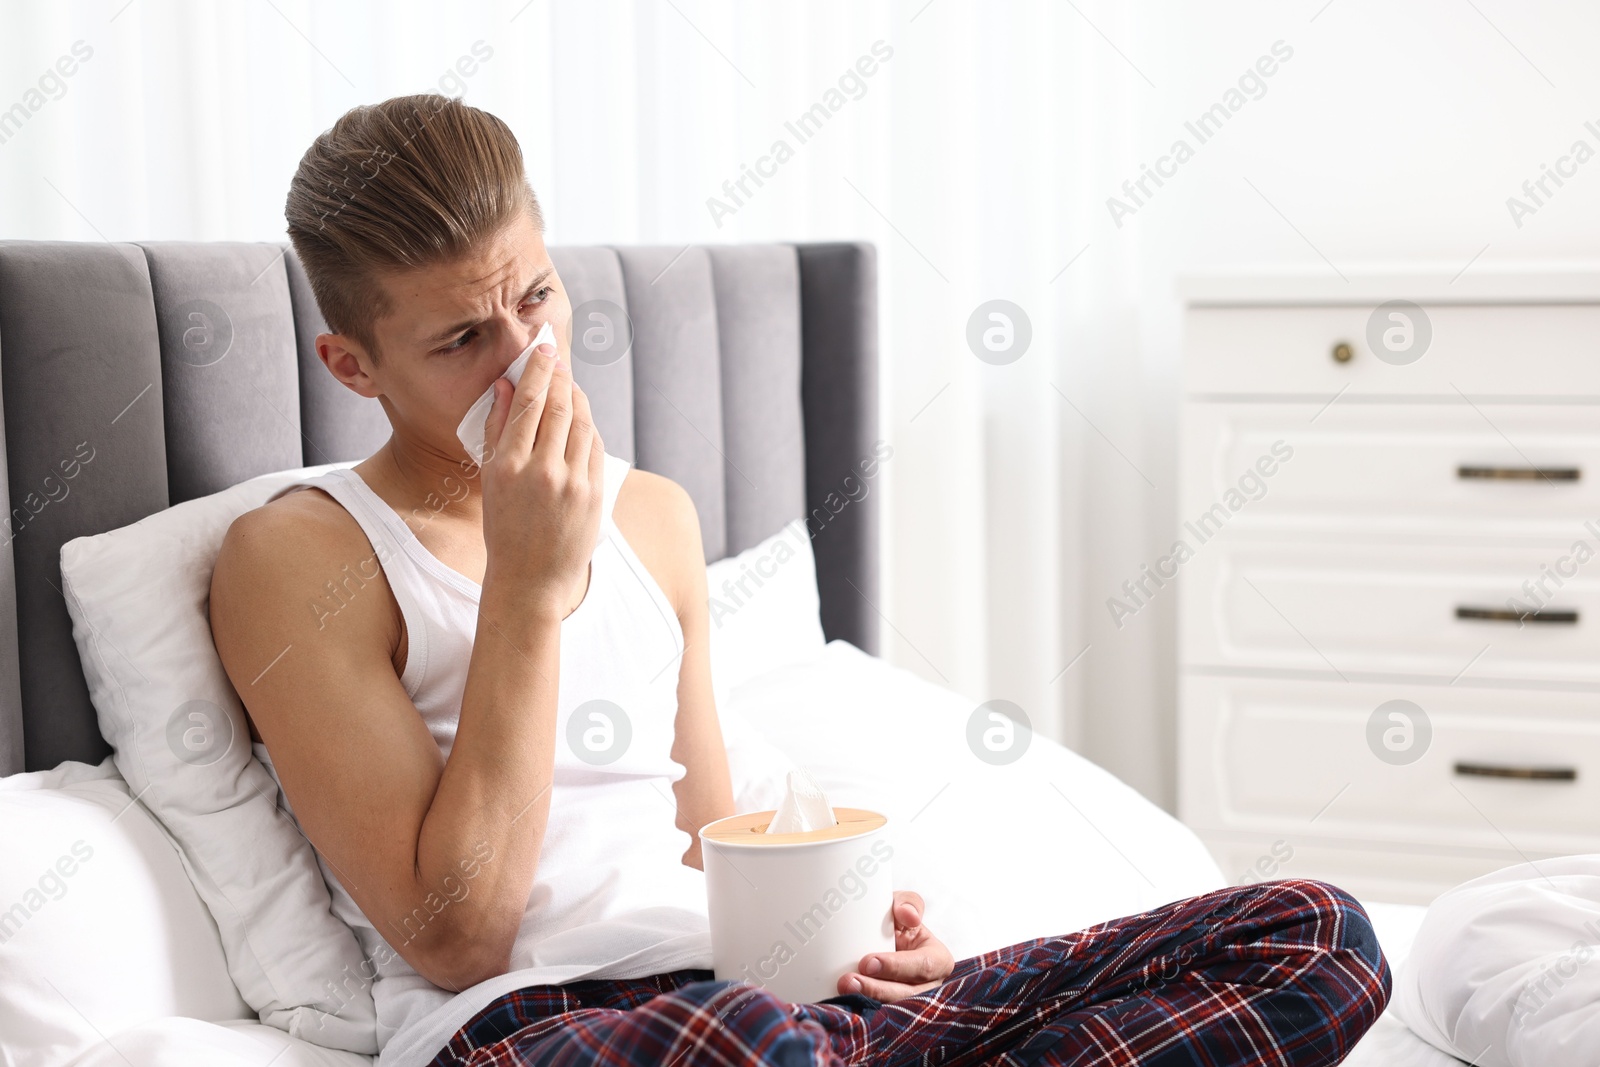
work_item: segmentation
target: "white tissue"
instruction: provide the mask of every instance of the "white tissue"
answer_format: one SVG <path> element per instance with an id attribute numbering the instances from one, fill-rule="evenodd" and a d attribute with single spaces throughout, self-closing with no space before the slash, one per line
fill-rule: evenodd
<path id="1" fill-rule="evenodd" d="M 485 423 L 494 400 L 494 389 L 493 384 L 476 400 L 458 426 L 457 436 L 474 462 L 481 465 L 485 448 Z M 543 343 L 556 344 L 551 324 L 546 322 L 541 327 L 530 344 L 510 365 L 502 376 L 516 386 L 535 348 Z"/>
<path id="2" fill-rule="evenodd" d="M 787 790 L 766 832 L 771 833 L 791 833 L 812 831 L 837 825 L 837 821 L 833 809 L 819 786 L 802 771 L 790 771 L 787 776 Z"/>

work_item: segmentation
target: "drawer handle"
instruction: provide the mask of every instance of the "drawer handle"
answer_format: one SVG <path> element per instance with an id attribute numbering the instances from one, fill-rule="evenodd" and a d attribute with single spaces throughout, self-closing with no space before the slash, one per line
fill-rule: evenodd
<path id="1" fill-rule="evenodd" d="M 1485 608 L 1458 606 L 1455 610 L 1455 617 L 1459 620 L 1489 621 L 1500 622 L 1576 625 L 1580 620 L 1580 612 L 1573 610 L 1544 610 L 1524 613 L 1506 609 Z"/>
<path id="2" fill-rule="evenodd" d="M 1576 781 L 1578 776 L 1576 767 L 1548 767 L 1508 765 L 1466 762 L 1455 762 L 1453 771 L 1457 776 L 1538 781 Z"/>
<path id="3" fill-rule="evenodd" d="M 1464 480 L 1525 481 L 1573 482 L 1581 481 L 1581 467 L 1499 467 L 1458 465 L 1458 478 Z"/>

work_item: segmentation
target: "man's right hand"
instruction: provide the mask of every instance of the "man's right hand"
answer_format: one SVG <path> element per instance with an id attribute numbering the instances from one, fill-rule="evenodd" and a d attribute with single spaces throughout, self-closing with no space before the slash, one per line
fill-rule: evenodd
<path id="1" fill-rule="evenodd" d="M 597 540 L 602 500 L 604 448 L 586 396 L 554 344 L 537 347 L 515 389 L 504 378 L 494 381 L 495 398 L 485 425 L 486 456 L 480 471 L 487 560 L 484 587 L 504 582 L 518 591 L 517 600 L 539 614 L 559 620 L 587 583 L 588 567 Z"/>

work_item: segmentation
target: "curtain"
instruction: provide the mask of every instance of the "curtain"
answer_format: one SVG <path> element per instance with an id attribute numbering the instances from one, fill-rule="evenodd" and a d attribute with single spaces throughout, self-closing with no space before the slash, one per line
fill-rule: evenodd
<path id="1" fill-rule="evenodd" d="M 872 240 L 880 252 L 882 436 L 894 449 L 874 487 L 885 504 L 884 655 L 978 703 L 1001 698 L 1021 708 L 1035 731 L 1080 749 L 1162 804 L 1173 805 L 1176 658 L 1171 590 L 1117 627 L 1106 601 L 1172 542 L 1181 342 L 1173 276 L 1190 267 L 1262 260 L 1335 268 L 1361 257 L 1421 256 L 1451 265 L 1582 252 L 1599 236 L 1600 170 L 1520 227 L 1506 221 L 1503 199 L 1581 131 L 1596 76 L 1580 48 L 1596 32 L 1596 12 L 1557 2 L 1387 5 L 1375 0 L 1207 5 L 1069 0 L 752 3 L 729 0 L 509 0 L 493 3 L 78 0 L 0 6 L 0 144 L 0 237 L 78 240 L 282 240 L 286 184 L 309 141 L 352 105 L 434 88 L 500 115 L 518 135 L 555 244 Z M 1280 40 L 1294 53 L 1223 132 L 1141 197 L 1128 192 L 1184 129 Z"/>

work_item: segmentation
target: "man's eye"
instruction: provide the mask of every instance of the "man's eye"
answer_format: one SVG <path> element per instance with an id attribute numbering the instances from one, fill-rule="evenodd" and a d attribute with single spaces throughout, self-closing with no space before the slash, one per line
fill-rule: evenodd
<path id="1" fill-rule="evenodd" d="M 470 344 L 477 335 L 478 331 L 474 329 L 466 332 L 454 342 L 441 348 L 440 352 L 454 352 L 462 350 Z M 538 306 L 546 301 L 554 291 L 553 286 L 545 286 L 535 292 L 535 299 L 524 303 L 521 307 L 526 308 Z"/>

